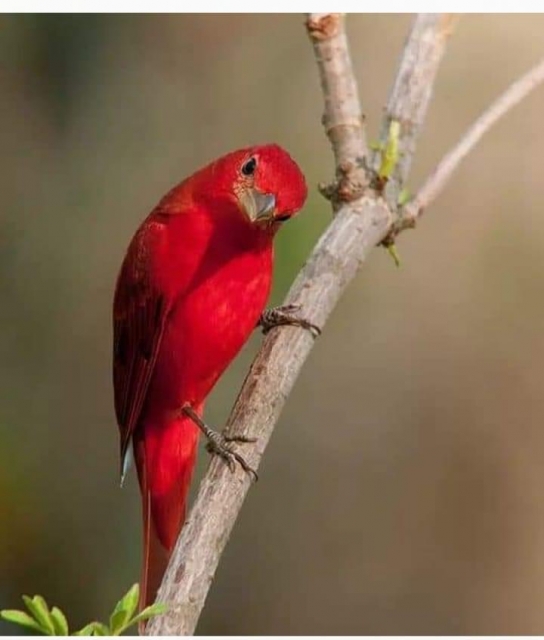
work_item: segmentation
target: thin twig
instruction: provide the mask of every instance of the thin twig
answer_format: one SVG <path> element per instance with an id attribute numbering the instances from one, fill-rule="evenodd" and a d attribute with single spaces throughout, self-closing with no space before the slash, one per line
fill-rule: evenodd
<path id="1" fill-rule="evenodd" d="M 176 545 L 158 595 L 158 600 L 168 604 L 168 613 L 152 620 L 145 632 L 151 635 L 186 635 L 194 632 L 220 558 L 250 485 L 249 477 L 238 469 L 233 475 L 221 460 L 213 459 L 199 489 L 198 495 Z M 369 253 L 389 232 L 394 217 L 383 199 L 367 189 L 364 195 L 340 206 L 334 219 L 319 241 L 306 264 L 296 279 L 286 299 L 286 304 L 300 304 L 305 318 L 322 327 L 345 289 Z M 257 437 L 256 445 L 244 445 L 244 456 L 253 469 L 257 467 L 287 398 L 314 343 L 309 332 L 292 326 L 270 331 L 249 372 L 227 424 L 226 433 Z M 352 115 L 360 112 L 344 30 L 344 21 L 333 14 L 313 14 L 308 18 L 307 27 L 319 64 L 325 100 L 326 121 L 334 125 L 327 129 L 337 158 L 353 164 L 366 151 L 363 130 L 355 125 Z M 346 123 L 341 122 L 339 105 L 346 101 L 350 103 Z M 435 66 L 426 65 L 429 75 L 426 82 L 432 85 L 439 60 L 435 60 Z M 415 147 L 416 131 L 410 133 L 411 142 L 406 146 L 405 153 L 409 155 Z M 401 113 L 414 113 L 414 107 L 403 105 L 400 97 L 398 107 Z M 408 91 L 403 93 L 405 101 L 421 99 Z M 405 80 L 410 83 L 410 75 L 419 72 L 413 68 L 406 71 Z M 325 62 L 324 55 L 327 49 L 334 60 Z M 328 34 L 327 23 L 336 25 Z M 330 47 L 332 38 L 336 39 L 334 47 Z M 343 173 L 340 165 L 336 172 Z"/>
<path id="2" fill-rule="evenodd" d="M 449 181 L 462 160 L 467 156 L 487 131 L 515 106 L 525 98 L 530 92 L 544 81 L 544 59 L 519 79 L 512 84 L 473 124 L 459 142 L 443 158 L 432 173 L 426 180 L 415 198 L 405 206 L 399 225 L 402 228 L 413 226 L 415 220 L 422 212 L 438 195 Z"/>
<path id="3" fill-rule="evenodd" d="M 344 15 L 336 13 L 320 14 L 309 14 L 306 25 L 312 43 L 321 81 L 325 104 L 324 109 L 323 124 L 334 153 L 337 179 L 334 184 L 320 187 L 323 194 L 331 199 L 337 207 L 343 202 L 348 202 L 361 195 L 368 182 L 365 170 L 365 159 L 368 153 L 364 120 L 359 100 L 357 84 L 350 55 L 346 32 Z M 342 96 L 343 100 L 338 100 L 337 96 Z"/>
<path id="4" fill-rule="evenodd" d="M 380 142 L 383 147 L 387 143 L 391 122 L 398 122 L 400 126 L 399 147 L 399 158 L 385 191 L 386 200 L 395 208 L 399 194 L 407 179 L 416 148 L 416 143 L 426 117 L 432 94 L 435 77 L 448 41 L 458 21 L 458 16 L 454 14 L 418 14 L 415 18 L 405 44 L 397 74 L 387 104 L 385 117 L 381 127 Z M 373 165 L 376 170 L 379 163 L 379 158 L 375 157 Z"/>

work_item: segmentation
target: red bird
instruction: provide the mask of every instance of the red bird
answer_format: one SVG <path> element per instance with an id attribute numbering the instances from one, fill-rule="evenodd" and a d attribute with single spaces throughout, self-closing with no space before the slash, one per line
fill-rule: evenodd
<path id="1" fill-rule="evenodd" d="M 304 176 L 292 158 L 281 147 L 271 144 L 238 150 L 216 160 L 173 188 L 142 223 L 130 243 L 118 277 L 113 308 L 114 334 L 113 370 L 116 414 L 120 432 L 122 478 L 134 453 L 142 497 L 144 532 L 144 554 L 141 606 L 152 603 L 184 520 L 187 495 L 195 461 L 199 432 L 203 431 L 210 440 L 211 449 L 232 463 L 237 460 L 250 470 L 223 437 L 209 429 L 201 419 L 206 399 L 216 382 L 259 323 L 271 288 L 273 264 L 273 239 L 281 223 L 294 215 L 304 204 L 307 192 Z M 308 329 L 316 328 L 281 308 L 267 315 L 266 329 L 277 324 L 298 324 Z"/>

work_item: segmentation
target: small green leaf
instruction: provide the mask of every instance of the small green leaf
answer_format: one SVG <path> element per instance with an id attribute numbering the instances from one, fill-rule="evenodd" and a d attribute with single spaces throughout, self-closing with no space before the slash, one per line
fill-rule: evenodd
<path id="1" fill-rule="evenodd" d="M 129 623 L 130 620 L 136 611 L 138 605 L 139 595 L 139 584 L 135 583 L 120 600 L 115 607 L 110 617 L 110 629 L 112 635 L 120 635 Z"/>
<path id="2" fill-rule="evenodd" d="M 37 623 L 35 619 L 23 611 L 17 610 L 2 610 L 0 613 L 0 617 L 7 621 L 29 628 L 35 631 L 42 632 L 41 626 Z"/>
<path id="3" fill-rule="evenodd" d="M 63 612 L 58 608 L 54 606 L 51 610 L 51 618 L 53 623 L 56 636 L 65 636 L 69 635 L 69 631 L 68 624 L 67 620 Z"/>
<path id="4" fill-rule="evenodd" d="M 106 625 L 97 621 L 94 621 L 84 626 L 84 627 L 72 635 L 79 636 L 90 636 L 94 635 L 99 636 L 106 636 L 111 635 L 110 631 Z"/>
<path id="5" fill-rule="evenodd" d="M 121 599 L 117 604 L 115 608 L 113 613 L 117 613 L 119 611 L 125 611 L 130 618 L 135 613 L 138 605 L 139 595 L 139 584 L 135 583 L 127 592 Z"/>
<path id="6" fill-rule="evenodd" d="M 167 611 L 167 605 L 163 603 L 154 603 L 143 610 L 136 616 L 130 621 L 130 625 L 136 624 L 140 622 L 144 621 L 156 616 L 163 614 Z"/>
<path id="7" fill-rule="evenodd" d="M 411 196 L 411 194 L 408 188 L 404 187 L 401 191 L 398 197 L 398 205 L 402 207 L 403 206 L 410 200 Z"/>
<path id="8" fill-rule="evenodd" d="M 72 635 L 79 636 L 89 636 L 93 635 L 95 628 L 96 625 L 101 623 L 94 622 L 91 622 L 78 631 L 77 631 Z"/>
<path id="9" fill-rule="evenodd" d="M 386 249 L 393 259 L 396 267 L 400 267 L 401 263 L 400 256 L 394 243 L 393 243 L 386 246 Z"/>
<path id="10" fill-rule="evenodd" d="M 99 622 L 95 622 L 93 631 L 94 635 L 99 636 L 107 636 L 112 635 L 110 632 L 109 628 L 105 625 Z"/>
<path id="11" fill-rule="evenodd" d="M 121 610 L 113 613 L 110 617 L 109 624 L 111 635 L 120 635 L 130 623 L 130 617 L 125 610 Z"/>
<path id="12" fill-rule="evenodd" d="M 22 598 L 29 611 L 39 624 L 43 633 L 47 635 L 55 635 L 54 625 L 49 611 L 49 607 L 43 597 L 36 595 L 32 598 L 24 594 Z"/>
<path id="13" fill-rule="evenodd" d="M 397 164 L 399 157 L 400 122 L 396 120 L 391 120 L 389 127 L 388 138 L 385 147 L 382 152 L 382 158 L 380 167 L 378 173 L 379 177 L 383 179 L 389 179 L 391 176 Z"/>

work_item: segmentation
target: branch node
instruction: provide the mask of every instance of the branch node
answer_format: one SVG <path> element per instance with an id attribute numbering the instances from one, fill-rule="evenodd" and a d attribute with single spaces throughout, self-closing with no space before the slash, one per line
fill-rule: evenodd
<path id="1" fill-rule="evenodd" d="M 320 182 L 317 186 L 319 193 L 327 200 L 332 202 L 334 200 L 337 188 L 337 183 L 335 182 L 328 183 L 324 182 Z"/>
<path id="2" fill-rule="evenodd" d="M 318 184 L 318 189 L 322 196 L 331 202 L 335 210 L 339 209 L 343 204 L 352 202 L 362 197 L 366 191 L 367 184 L 366 175 L 362 169 L 362 160 L 357 164 L 347 161 L 343 161 L 337 167 L 335 180 L 330 183 L 322 182 Z"/>
<path id="3" fill-rule="evenodd" d="M 361 197 L 365 190 L 366 185 L 365 174 L 361 171 L 361 167 L 350 161 L 342 161 L 337 168 L 336 193 L 336 198 L 339 203 L 349 203 Z"/>
<path id="4" fill-rule="evenodd" d="M 391 227 L 387 236 L 380 244 L 386 248 L 395 242 L 396 237 L 402 232 L 409 229 L 414 229 L 416 226 L 418 217 L 421 213 L 421 210 L 418 210 L 418 214 L 414 216 L 413 213 L 406 208 L 400 210 L 397 218 Z"/>
<path id="5" fill-rule="evenodd" d="M 336 36 L 340 32 L 342 14 L 338 13 L 318 14 L 310 14 L 306 22 L 306 28 L 311 39 L 317 41 L 322 41 Z"/>

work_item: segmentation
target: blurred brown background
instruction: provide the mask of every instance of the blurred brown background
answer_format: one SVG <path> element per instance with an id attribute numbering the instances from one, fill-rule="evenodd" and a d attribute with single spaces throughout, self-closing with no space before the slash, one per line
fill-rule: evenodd
<path id="1" fill-rule="evenodd" d="M 404 234 L 398 243 L 403 265 L 398 270 L 383 250 L 376 250 L 340 304 L 314 350 L 281 419 L 261 469 L 261 481 L 251 491 L 220 566 L 198 632 L 210 634 L 544 633 L 544 375 L 544 222 L 542 186 L 544 89 L 540 89 L 499 124 L 462 166 L 445 193 L 426 214 L 417 231 Z M 21 593 L 40 593 L 67 611 L 74 624 L 105 617 L 116 598 L 140 575 L 140 508 L 134 475 L 124 490 L 118 488 L 118 441 L 112 406 L 110 310 L 114 280 L 128 240 L 138 224 L 165 191 L 202 164 L 234 147 L 271 140 L 286 146 L 303 167 L 313 191 L 303 214 L 284 229 L 278 243 L 274 302 L 279 302 L 329 218 L 329 205 L 316 194 L 315 184 L 332 176 L 332 157 L 320 124 L 322 100 L 311 49 L 300 15 L 58 16 L 1 16 L 0 21 L 0 201 L 0 608 L 18 606 Z M 491 99 L 544 54 L 544 16 L 471 16 L 463 18 L 446 54 L 410 183 L 413 190 Z M 349 35 L 371 138 L 376 138 L 381 114 L 411 16 L 350 16 Z M 222 425 L 260 340 L 257 335 L 215 390 L 206 415 L 211 423 Z"/>

